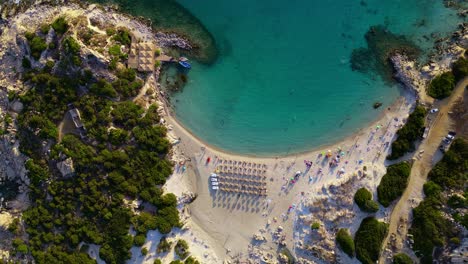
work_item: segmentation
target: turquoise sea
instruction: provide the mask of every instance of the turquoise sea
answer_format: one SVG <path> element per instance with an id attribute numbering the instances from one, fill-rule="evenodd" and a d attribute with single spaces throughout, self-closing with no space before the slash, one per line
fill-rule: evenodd
<path id="1" fill-rule="evenodd" d="M 397 85 L 384 82 L 377 72 L 360 73 L 350 70 L 350 55 L 354 49 L 367 46 L 364 36 L 372 25 L 382 25 L 395 34 L 403 34 L 426 51 L 430 50 L 435 37 L 443 36 L 456 29 L 459 20 L 455 11 L 444 7 L 442 0 L 280 0 L 258 1 L 244 0 L 230 1 L 208 0 L 157 0 L 121 1 L 135 13 L 144 15 L 155 14 L 153 19 L 156 25 L 160 22 L 166 25 L 183 21 L 188 25 L 200 22 L 213 36 L 219 51 L 217 60 L 210 65 L 194 62 L 188 76 L 188 82 L 182 92 L 173 94 L 172 103 L 177 117 L 187 129 L 208 143 L 225 150 L 243 154 L 272 155 L 300 152 L 337 141 L 352 134 L 376 119 L 381 111 L 392 103 L 401 94 Z M 383 102 L 383 107 L 375 111 L 372 106 L 375 101 Z M 182 19 L 187 10 L 194 16 L 189 19 Z M 169 20 L 163 16 L 165 12 L 178 19 Z M 187 9 L 178 11 L 173 3 L 179 4 Z M 187 29 L 188 34 L 199 34 L 193 29 Z M 181 26 L 174 25 L 178 31 Z"/>
<path id="2" fill-rule="evenodd" d="M 371 25 L 386 25 L 392 32 L 405 35 L 426 50 L 430 49 L 433 39 L 428 40 L 422 36 L 437 32 L 442 35 L 455 29 L 458 19 L 455 12 L 444 7 L 441 0 L 326 0 L 256 1 L 180 0 L 179 2 L 194 14 L 214 36 L 220 49 L 220 56 L 217 62 L 209 66 L 195 63 L 188 76 L 190 80 L 182 92 L 175 95 L 172 101 L 178 118 L 189 130 L 208 143 L 229 151 L 246 154 L 267 155 L 291 153 L 308 150 L 321 145 L 335 142 L 351 134 L 376 119 L 382 109 L 389 106 L 400 94 L 400 89 L 383 82 L 377 74 L 361 74 L 350 69 L 349 58 L 353 49 L 367 46 L 364 36 Z M 372 104 L 377 101 L 385 103 L 380 110 L 374 110 Z"/>

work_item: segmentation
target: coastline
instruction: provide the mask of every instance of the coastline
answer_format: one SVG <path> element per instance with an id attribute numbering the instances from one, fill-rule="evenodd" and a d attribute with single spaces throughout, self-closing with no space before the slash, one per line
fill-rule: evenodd
<path id="1" fill-rule="evenodd" d="M 287 247 L 299 259 L 299 263 L 311 263 L 310 259 L 320 264 L 331 258 L 344 259 L 346 263 L 352 262 L 334 245 L 334 230 L 337 226 L 349 228 L 354 234 L 361 219 L 367 216 L 356 208 L 352 200 L 352 195 L 357 188 L 364 186 L 374 191 L 385 171 L 387 163 L 384 159 L 391 149 L 383 145 L 395 139 L 395 133 L 416 103 L 416 98 L 412 92 L 404 88 L 399 98 L 380 114 L 376 119 L 352 134 L 329 144 L 315 147 L 307 151 L 274 156 L 247 155 L 229 152 L 211 145 L 195 135 L 178 120 L 158 88 L 151 75 L 146 81 L 155 93 L 150 95 L 142 92 L 146 105 L 158 100 L 160 109 L 163 110 L 169 139 L 180 141 L 173 146 L 172 160 L 176 163 L 175 170 L 164 186 L 165 190 L 174 193 L 179 197 L 178 201 L 182 221 L 186 222 L 182 230 L 176 229 L 171 232 L 170 239 L 184 238 L 189 243 L 191 252 L 203 263 L 228 263 L 232 260 L 275 263 L 279 248 Z M 234 195 L 210 191 L 208 177 L 220 160 L 240 160 L 266 164 L 268 168 L 267 175 L 268 196 L 264 197 Z M 343 161 L 337 168 L 328 167 L 328 161 L 319 156 L 329 149 L 338 154 L 337 148 L 344 150 Z M 156 258 L 162 258 L 167 263 L 166 256 L 152 253 L 145 257 L 139 256 L 139 247 L 133 247 L 132 251 L 134 255 L 128 263 L 151 263 Z M 320 222 L 320 242 L 312 240 L 317 249 L 310 249 L 304 241 L 318 235 L 310 230 L 310 224 Z M 161 238 L 159 231 L 149 231 L 145 245 L 153 250 Z M 139 27 L 139 23 L 131 24 L 144 36 L 155 37 L 155 31 L 147 30 L 147 24 Z M 380 210 L 376 218 L 387 219 L 392 207 Z M 299 169 L 302 173 L 296 184 L 291 184 L 289 180 Z M 197 199 L 191 204 L 185 200 L 186 194 L 197 194 Z M 301 160 L 312 160 L 313 164 L 310 170 L 306 169 Z M 340 206 L 320 207 L 332 201 L 339 203 L 341 198 L 343 202 Z M 184 162 L 187 168 L 185 172 L 181 169 L 180 162 Z M 320 252 L 318 257 L 312 256 L 311 252 Z M 346 170 L 343 174 L 338 172 L 341 167 Z M 205 161 L 209 157 L 213 158 L 211 163 Z M 323 169 L 323 173 L 318 173 L 316 169 Z M 337 187 L 341 194 L 334 193 Z M 417 92 L 424 93 L 424 89 Z"/>
<path id="2" fill-rule="evenodd" d="M 382 176 L 385 172 L 384 161 L 389 149 L 380 154 L 377 148 L 370 150 L 366 153 L 353 153 L 355 144 L 361 145 L 367 142 L 369 133 L 375 130 L 376 124 L 387 124 L 389 139 L 393 140 L 397 126 L 390 126 L 392 120 L 405 118 L 414 106 L 416 101 L 411 92 L 404 90 L 404 96 L 399 97 L 397 101 L 392 104 L 390 110 L 386 109 L 377 119 L 355 133 L 330 145 L 321 146 L 305 152 L 279 156 L 265 157 L 244 155 L 227 152 L 212 146 L 197 137 L 179 123 L 177 119 L 169 113 L 163 117 L 167 123 L 168 131 L 181 141 L 174 146 L 176 164 L 184 160 L 187 168 L 186 173 L 175 172 L 169 181 L 167 190 L 171 192 L 176 191 L 171 183 L 173 176 L 178 181 L 192 182 L 183 184 L 191 187 L 190 191 L 198 194 L 197 200 L 189 206 L 191 214 L 188 224 L 204 234 L 213 237 L 211 242 L 205 241 L 221 259 L 227 258 L 235 259 L 242 258 L 242 252 L 248 251 L 253 235 L 266 227 L 273 218 L 280 218 L 290 204 L 294 204 L 301 200 L 300 193 L 307 193 L 312 201 L 319 198 L 323 188 L 338 186 L 349 180 L 356 175 L 360 158 L 367 160 L 362 164 L 366 164 Z M 255 210 L 255 214 L 246 211 L 239 213 L 235 211 L 228 205 L 215 205 L 217 199 L 223 201 L 236 198 L 228 195 L 216 194 L 210 191 L 208 187 L 208 175 L 214 171 L 214 165 L 204 165 L 204 160 L 208 157 L 212 158 L 215 164 L 219 158 L 234 160 L 246 160 L 257 163 L 267 164 L 268 196 L 264 198 L 237 198 L 242 204 L 247 204 L 253 199 L 258 206 Z M 297 170 L 305 170 L 301 160 L 314 160 L 322 152 L 340 147 L 351 152 L 347 160 L 351 164 L 347 168 L 345 174 L 335 177 L 333 169 L 327 172 L 327 177 L 317 176 L 312 171 L 306 176 L 316 178 L 313 185 L 308 184 L 284 194 L 281 189 L 284 184 L 284 179 L 289 177 Z M 296 226 L 292 216 L 281 223 L 286 237 L 286 245 L 294 245 L 293 231 Z M 262 247 L 263 255 L 270 254 L 275 242 L 271 241 Z M 237 231 L 237 235 L 224 229 L 227 220 Z M 372 179 L 373 185 L 378 185 L 380 177 Z M 268 208 L 268 201 L 273 201 L 274 206 Z M 260 215 L 262 209 L 269 213 Z M 316 166 L 324 167 L 318 164 L 313 166 L 315 172 Z M 370 162 L 378 154 L 378 159 Z M 164 106 L 165 112 L 170 111 Z"/>
<path id="3" fill-rule="evenodd" d="M 177 117 L 172 106 L 164 96 L 162 96 L 164 104 L 165 104 L 164 109 L 167 116 L 170 116 L 171 125 L 175 125 L 195 139 L 199 144 L 208 147 L 214 151 L 228 155 L 250 158 L 270 159 L 277 158 L 286 158 L 304 155 L 323 149 L 335 146 L 341 142 L 349 140 L 363 133 L 366 128 L 372 127 L 379 123 L 380 120 L 385 116 L 387 111 L 393 111 L 395 106 L 399 106 L 399 102 L 402 98 L 415 97 L 407 89 L 399 85 L 400 95 L 394 102 L 381 112 L 371 121 L 366 124 L 349 135 L 341 137 L 333 141 L 334 142 L 315 146 L 307 150 L 294 152 L 294 150 L 287 153 L 280 153 L 269 155 L 242 153 L 236 153 L 236 152 L 227 150 L 209 143 L 198 136 L 182 123 Z"/>

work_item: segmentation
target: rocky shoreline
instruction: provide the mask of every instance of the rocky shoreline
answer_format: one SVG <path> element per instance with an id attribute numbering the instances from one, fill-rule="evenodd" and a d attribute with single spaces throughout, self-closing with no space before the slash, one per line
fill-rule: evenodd
<path id="1" fill-rule="evenodd" d="M 390 59 L 391 62 L 394 69 L 394 78 L 402 84 L 406 88 L 413 92 L 422 103 L 433 104 L 433 99 L 426 95 L 426 88 L 433 78 L 445 72 L 450 70 L 451 65 L 463 55 L 468 47 L 468 24 L 459 24 L 459 30 L 453 33 L 451 37 L 436 42 L 436 52 L 432 54 L 428 64 L 421 66 L 418 65 L 416 61 L 410 59 L 403 53 L 395 53 Z"/>

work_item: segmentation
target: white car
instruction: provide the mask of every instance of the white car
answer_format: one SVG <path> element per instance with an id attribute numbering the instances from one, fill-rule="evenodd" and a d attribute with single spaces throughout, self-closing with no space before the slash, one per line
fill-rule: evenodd
<path id="1" fill-rule="evenodd" d="M 430 112 L 431 113 L 436 113 L 440 110 L 437 108 L 433 108 L 435 109 L 431 109 Z"/>
<path id="2" fill-rule="evenodd" d="M 214 177 L 210 178 L 211 182 L 218 182 L 218 179 Z"/>
<path id="3" fill-rule="evenodd" d="M 212 186 L 218 186 L 220 184 L 217 182 L 212 182 L 212 184 L 211 182 Z"/>
<path id="4" fill-rule="evenodd" d="M 212 188 L 211 186 L 212 190 L 218 190 L 220 188 L 217 186 L 212 186 Z"/>

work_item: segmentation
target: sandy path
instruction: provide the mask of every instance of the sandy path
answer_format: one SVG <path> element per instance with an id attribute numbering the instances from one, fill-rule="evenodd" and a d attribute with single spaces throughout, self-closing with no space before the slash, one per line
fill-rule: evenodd
<path id="1" fill-rule="evenodd" d="M 409 180 L 408 186 L 399 200 L 393 209 L 390 218 L 388 235 L 383 244 L 385 249 L 390 248 L 395 252 L 402 250 L 405 246 L 405 242 L 408 231 L 408 224 L 411 220 L 412 209 L 424 198 L 423 190 L 423 186 L 427 179 L 428 174 L 431 169 L 440 158 L 441 155 L 438 155 L 438 147 L 442 139 L 449 131 L 453 127 L 453 123 L 448 114 L 456 100 L 462 96 L 468 83 L 468 77 L 458 83 L 451 96 L 441 101 L 439 107 L 439 112 L 433 124 L 428 136 L 420 145 L 418 149 L 415 153 L 415 157 L 421 151 L 425 151 L 422 155 L 414 160 Z M 391 263 L 391 254 L 384 250 L 380 256 L 379 263 Z M 394 234 L 395 238 L 391 238 Z"/>

